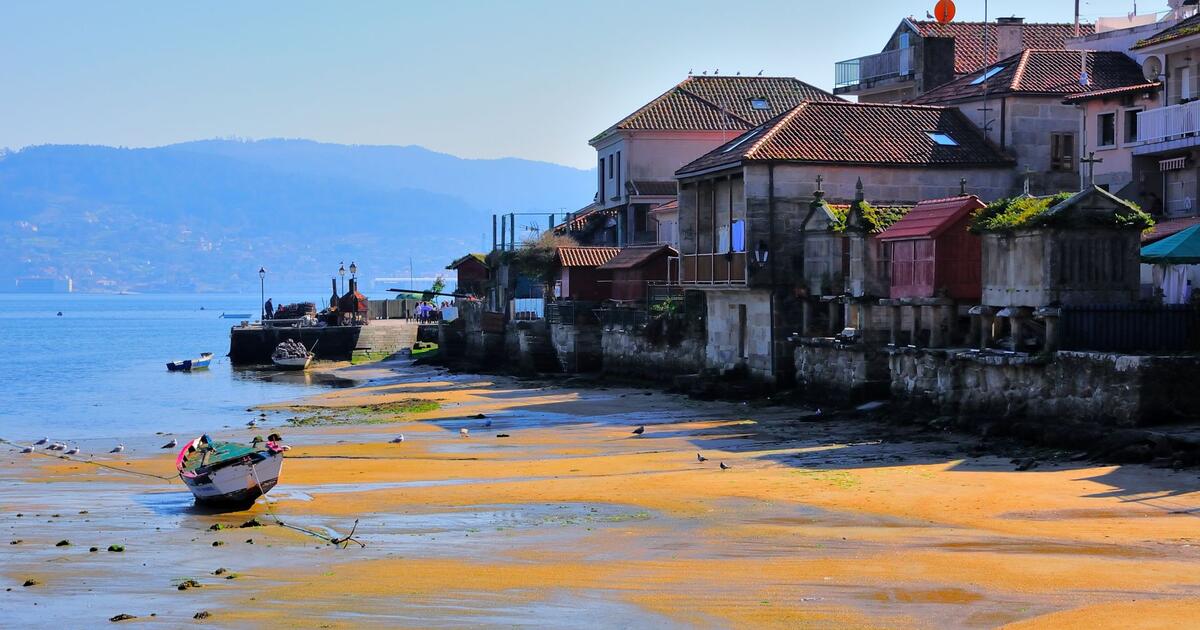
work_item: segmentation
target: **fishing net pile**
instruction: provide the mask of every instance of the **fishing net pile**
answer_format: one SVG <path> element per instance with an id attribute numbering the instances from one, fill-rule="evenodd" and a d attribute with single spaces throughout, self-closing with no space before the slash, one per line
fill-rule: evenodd
<path id="1" fill-rule="evenodd" d="M 299 359 L 308 357 L 308 350 L 302 343 L 289 339 L 280 343 L 276 348 L 272 356 L 273 359 Z"/>

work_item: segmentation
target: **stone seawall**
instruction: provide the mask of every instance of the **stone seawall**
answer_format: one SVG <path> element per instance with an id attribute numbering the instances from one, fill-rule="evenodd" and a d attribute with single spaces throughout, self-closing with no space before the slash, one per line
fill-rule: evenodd
<path id="1" fill-rule="evenodd" d="M 796 343 L 794 358 L 797 386 L 808 396 L 842 402 L 854 403 L 888 397 L 891 381 L 888 356 L 885 350 L 879 347 L 863 345 L 848 345 L 829 338 L 809 338 Z"/>
<path id="2" fill-rule="evenodd" d="M 357 347 L 362 328 L 351 326 L 338 327 L 282 328 L 239 327 L 231 329 L 230 338 L 229 358 L 232 365 L 270 365 L 272 353 L 278 344 L 289 339 L 299 341 L 314 352 L 317 360 L 333 360 L 340 361 L 349 360 Z"/>
<path id="3" fill-rule="evenodd" d="M 967 415 L 1081 420 L 1126 427 L 1152 425 L 1184 419 L 1200 404 L 1200 389 L 1193 385 L 1200 374 L 1200 358 L 1140 356 L 1078 352 L 1059 352 L 1051 356 L 980 353 L 973 351 L 945 351 L 904 348 L 890 352 L 891 395 L 902 401 L 931 408 L 944 415 L 963 416 Z"/>
<path id="4" fill-rule="evenodd" d="M 550 333 L 559 364 L 563 372 L 572 373 L 581 373 L 601 371 L 603 365 L 602 348 L 602 329 L 599 325 L 559 324 L 550 325 Z"/>
<path id="5" fill-rule="evenodd" d="M 705 368 L 705 340 L 685 335 L 674 343 L 665 338 L 652 341 L 641 331 L 633 327 L 611 326 L 604 329 L 601 337 L 603 369 L 606 373 L 665 382 L 679 375 L 699 373 Z"/>

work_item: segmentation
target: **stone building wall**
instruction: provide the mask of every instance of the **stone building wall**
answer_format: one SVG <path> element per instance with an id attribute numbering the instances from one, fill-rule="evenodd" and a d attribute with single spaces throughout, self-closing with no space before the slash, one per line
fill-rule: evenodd
<path id="1" fill-rule="evenodd" d="M 599 371 L 603 366 L 602 330 L 600 326 L 556 323 L 550 325 L 550 336 L 562 371 L 569 373 L 582 373 Z"/>
<path id="2" fill-rule="evenodd" d="M 883 348 L 864 345 L 846 345 L 827 338 L 805 339 L 797 344 L 794 353 L 797 387 L 807 395 L 819 398 L 852 403 L 885 398 L 889 395 L 890 382 L 889 357 Z"/>
<path id="3" fill-rule="evenodd" d="M 666 339 L 652 341 L 641 331 L 633 327 L 611 326 L 604 329 L 601 336 L 603 371 L 617 375 L 659 381 L 670 380 L 673 376 L 700 373 L 705 365 L 705 344 L 702 338 L 686 335 L 675 344 Z"/>
<path id="4" fill-rule="evenodd" d="M 774 379 L 772 367 L 772 320 L 771 293 L 766 290 L 731 289 L 727 290 L 706 290 L 707 308 L 707 342 L 705 346 L 704 363 L 706 367 L 718 370 L 729 370 L 744 365 L 753 377 L 769 381 Z M 741 313 L 744 306 L 745 316 L 744 340 L 741 325 Z"/>

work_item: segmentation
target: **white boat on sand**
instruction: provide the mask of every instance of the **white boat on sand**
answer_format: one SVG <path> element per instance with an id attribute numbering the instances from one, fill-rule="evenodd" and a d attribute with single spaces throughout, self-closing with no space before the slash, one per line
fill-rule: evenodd
<path id="1" fill-rule="evenodd" d="M 190 441 L 179 453 L 176 464 L 180 478 L 193 494 L 198 503 L 229 504 L 248 504 L 274 487 L 278 482 L 281 472 L 284 451 L 288 448 L 276 440 L 268 441 L 261 446 L 214 441 L 207 434 Z"/>

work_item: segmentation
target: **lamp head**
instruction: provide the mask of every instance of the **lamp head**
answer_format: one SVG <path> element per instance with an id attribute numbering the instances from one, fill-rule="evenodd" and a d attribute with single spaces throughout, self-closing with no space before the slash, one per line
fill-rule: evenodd
<path id="1" fill-rule="evenodd" d="M 261 267 L 259 268 L 258 274 L 261 280 L 265 278 L 266 272 L 265 268 Z"/>

